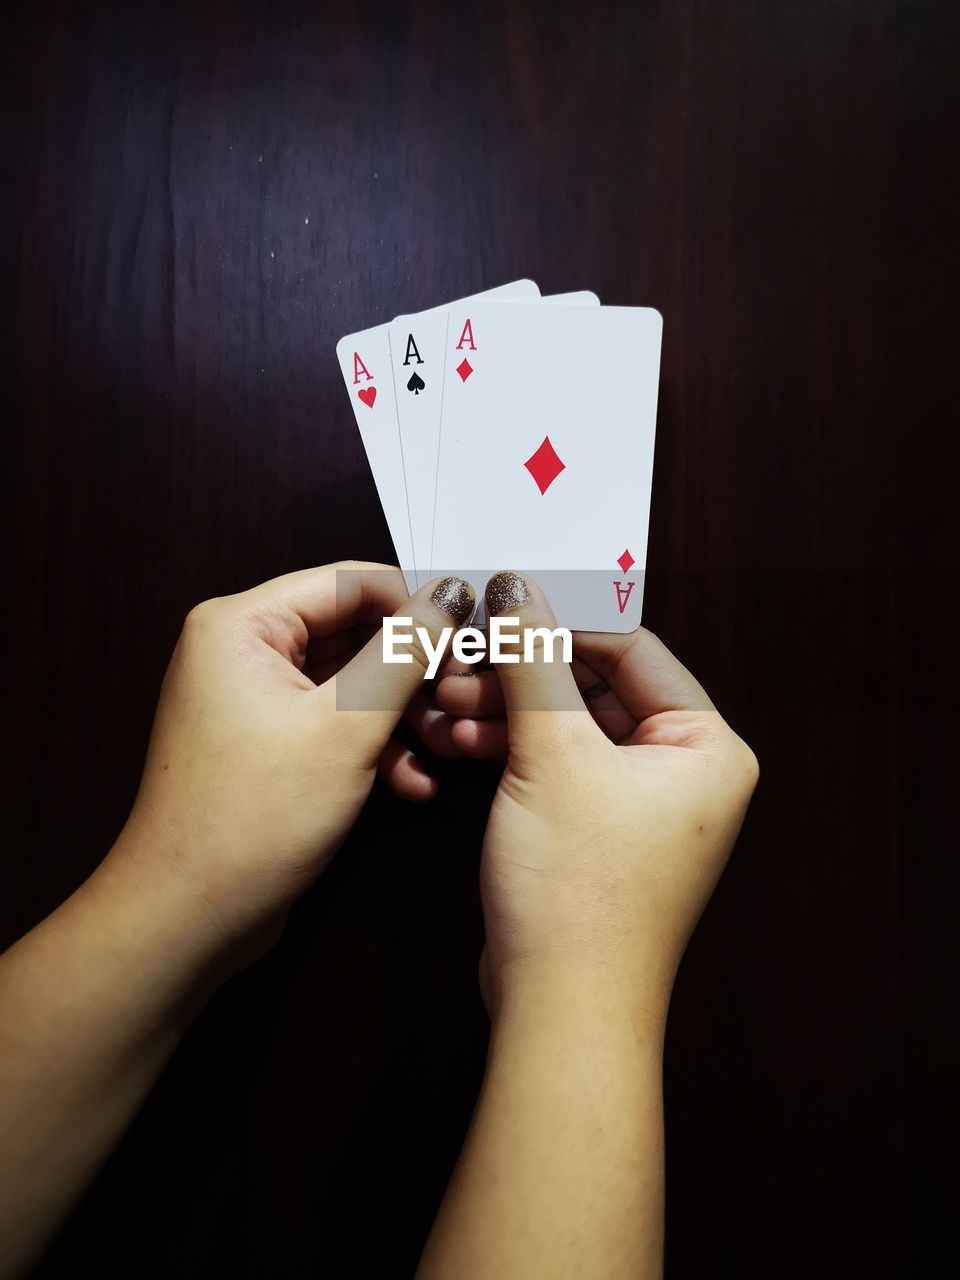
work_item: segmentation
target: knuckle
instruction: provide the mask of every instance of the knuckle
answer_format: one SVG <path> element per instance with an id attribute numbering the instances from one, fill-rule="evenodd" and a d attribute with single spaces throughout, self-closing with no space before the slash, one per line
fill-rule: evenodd
<path id="1" fill-rule="evenodd" d="M 737 739 L 717 710 L 707 710 L 697 714 L 697 731 L 701 739 L 706 746 L 722 758 L 725 744 L 732 739 Z"/>
<path id="2" fill-rule="evenodd" d="M 410 627 L 402 629 L 411 635 L 410 640 L 403 637 L 394 639 L 394 653 L 408 655 L 415 667 L 419 669 L 419 675 L 425 676 L 430 666 L 430 658 L 418 631 L 426 625 L 423 619 L 414 616 Z M 427 628 L 431 644 L 436 645 L 438 637 Z"/>
<path id="3" fill-rule="evenodd" d="M 746 793 L 751 794 L 758 783 L 760 771 L 758 758 L 753 750 L 743 739 L 735 737 L 737 764 Z"/>
<path id="4" fill-rule="evenodd" d="M 186 616 L 183 630 L 191 632 L 202 632 L 208 630 L 222 614 L 224 606 L 225 597 L 214 597 L 198 603 L 192 607 Z"/>
<path id="5" fill-rule="evenodd" d="M 430 666 L 430 659 L 423 645 L 417 637 L 410 645 L 406 646 L 406 651 L 411 655 L 415 667 L 419 668 L 419 674 L 425 678 Z"/>
<path id="6" fill-rule="evenodd" d="M 336 571 L 347 571 L 359 573 L 365 573 L 388 572 L 392 571 L 399 572 L 397 566 L 381 562 L 350 558 L 338 560 L 320 568 Z"/>

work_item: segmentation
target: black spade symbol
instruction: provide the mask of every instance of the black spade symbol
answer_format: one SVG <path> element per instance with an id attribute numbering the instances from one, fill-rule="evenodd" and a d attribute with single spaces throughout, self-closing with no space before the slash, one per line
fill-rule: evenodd
<path id="1" fill-rule="evenodd" d="M 408 390 L 413 392 L 415 395 L 419 395 L 420 391 L 425 388 L 425 383 L 418 373 L 414 372 L 406 385 Z"/>

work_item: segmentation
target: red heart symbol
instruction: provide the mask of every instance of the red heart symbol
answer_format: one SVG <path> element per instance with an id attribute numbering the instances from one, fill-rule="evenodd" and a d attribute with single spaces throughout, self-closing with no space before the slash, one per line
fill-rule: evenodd
<path id="1" fill-rule="evenodd" d="M 372 408 L 374 404 L 377 394 L 377 390 L 375 386 L 358 390 L 358 396 L 368 407 Z"/>

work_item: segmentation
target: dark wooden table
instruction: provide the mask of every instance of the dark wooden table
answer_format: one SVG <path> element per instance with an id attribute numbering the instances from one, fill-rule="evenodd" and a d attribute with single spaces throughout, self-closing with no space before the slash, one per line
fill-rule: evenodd
<path id="1" fill-rule="evenodd" d="M 672 1011 L 667 1063 L 669 1276 L 929 1276 L 949 1234 L 959 1054 L 951 967 L 956 906 L 957 580 L 958 6 L 948 0 L 680 0 L 676 3 L 273 4 L 34 4 L 9 28 L 3 258 L 11 304 L 4 417 L 13 555 L 6 582 L 4 938 L 29 928 L 79 883 L 108 848 L 133 797 L 158 684 L 184 614 L 193 603 L 293 568 L 349 556 L 389 558 L 391 547 L 333 355 L 340 334 L 526 274 L 546 292 L 593 288 L 607 304 L 654 304 L 666 318 L 646 620 L 693 668 L 761 758 L 763 778 L 738 850 L 683 964 Z M 481 933 L 474 874 L 491 772 L 450 766 L 431 814 L 378 794 L 332 870 L 300 905 L 280 946 L 210 1006 L 40 1271 L 44 1275 L 381 1277 L 410 1276 L 471 1111 L 487 1033 L 474 977 Z M 450 846 L 450 810 L 473 814 L 472 835 Z"/>

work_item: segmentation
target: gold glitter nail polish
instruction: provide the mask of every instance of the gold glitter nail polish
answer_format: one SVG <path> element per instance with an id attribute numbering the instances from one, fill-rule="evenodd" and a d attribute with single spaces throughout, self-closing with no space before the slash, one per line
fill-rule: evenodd
<path id="1" fill-rule="evenodd" d="M 499 572 L 490 578 L 485 587 L 485 597 L 488 615 L 498 615 L 506 613 L 526 603 L 529 598 L 529 593 L 524 579 L 514 571 L 507 570 Z"/>
<path id="2" fill-rule="evenodd" d="M 459 625 L 464 624 L 473 614 L 476 601 L 475 594 L 470 584 L 459 578 L 450 576 L 441 580 L 431 594 L 431 601 Z"/>

